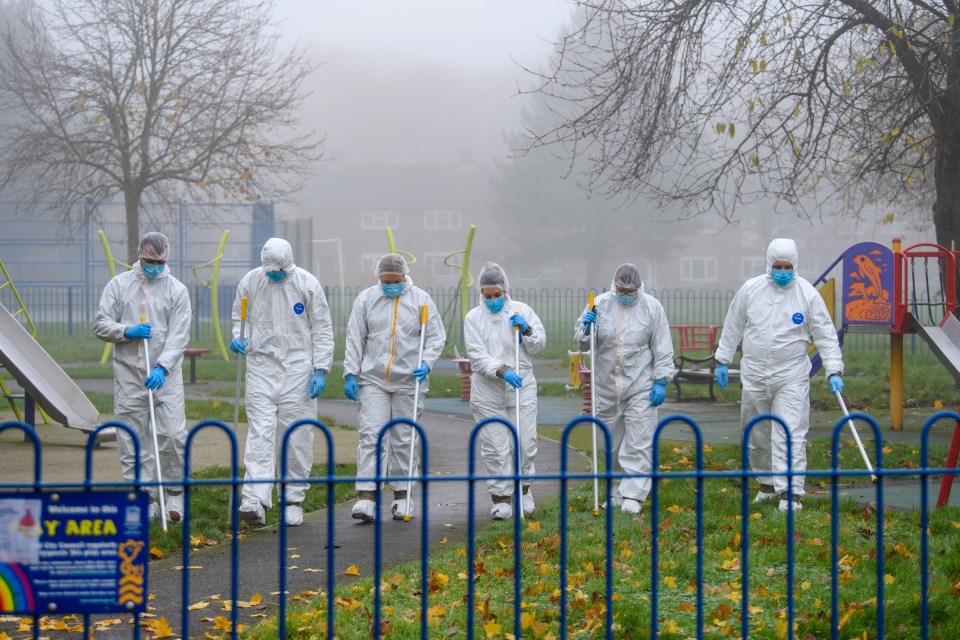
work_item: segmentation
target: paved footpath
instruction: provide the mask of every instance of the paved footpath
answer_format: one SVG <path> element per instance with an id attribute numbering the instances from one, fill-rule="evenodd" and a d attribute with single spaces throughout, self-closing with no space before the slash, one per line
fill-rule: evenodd
<path id="1" fill-rule="evenodd" d="M 468 534 L 468 489 L 464 482 L 442 482 L 443 476 L 466 476 L 468 468 L 467 448 L 473 421 L 457 416 L 424 412 L 421 423 L 428 437 L 430 475 L 442 481 L 430 483 L 428 532 L 430 549 L 435 549 L 444 539 L 448 545 L 463 544 Z M 308 591 L 326 591 L 327 571 L 327 529 L 330 512 L 324 510 L 306 515 L 303 526 L 287 528 L 287 591 L 292 595 Z M 260 592 L 274 613 L 279 587 L 279 527 L 275 526 L 248 533 L 240 543 L 239 600 L 246 600 Z M 335 560 L 333 571 L 338 574 L 338 584 L 344 579 L 340 576 L 350 565 L 357 565 L 360 576 L 372 576 L 374 571 L 375 524 L 351 519 L 350 504 L 335 507 Z M 424 552 L 421 548 L 422 527 L 420 491 L 415 491 L 415 517 L 408 523 L 392 520 L 389 511 L 391 497 L 389 490 L 384 493 L 382 515 L 382 561 L 384 567 L 419 559 Z M 230 551 L 228 543 L 191 555 L 190 565 L 203 567 L 190 572 L 190 603 L 196 602 L 215 593 L 227 600 L 230 596 Z M 166 616 L 175 629 L 179 629 L 182 580 L 182 557 L 151 563 L 151 592 L 157 596 L 152 604 L 157 614 Z M 560 448 L 557 443 L 541 439 L 537 459 L 538 473 L 558 472 L 560 465 Z M 356 424 L 356 404 L 339 401 L 321 402 L 321 412 L 341 424 Z M 481 481 L 475 488 L 476 521 L 480 526 L 489 522 L 489 497 Z M 559 482 L 537 481 L 532 489 L 537 498 L 546 499 L 559 493 Z M 191 635 L 197 634 L 199 618 L 212 616 L 207 610 L 198 610 L 191 615 Z M 579 470 L 586 470 L 586 460 L 575 456 Z M 253 609 L 244 609 L 241 615 L 255 613 Z M 478 470 L 483 471 L 478 458 Z"/>
<path id="2" fill-rule="evenodd" d="M 464 482 L 444 482 L 443 477 L 467 475 L 469 438 L 473 419 L 454 413 L 433 411 L 428 404 L 421 421 L 429 444 L 429 472 L 438 481 L 430 483 L 428 533 L 430 550 L 436 550 L 440 544 L 463 545 L 468 535 L 468 488 Z M 327 589 L 327 523 L 331 513 L 324 510 L 307 514 L 303 526 L 287 528 L 287 590 L 290 595 Z M 258 592 L 269 606 L 266 613 L 276 613 L 279 587 L 280 527 L 276 526 L 246 532 L 240 544 L 238 600 L 246 601 Z M 342 574 L 350 565 L 357 565 L 361 577 L 374 575 L 375 525 L 352 519 L 349 503 L 335 508 L 335 560 L 333 568 L 339 585 L 344 579 Z M 230 543 L 224 543 L 192 553 L 187 566 L 198 567 L 189 572 L 190 591 L 188 601 L 192 604 L 217 594 L 221 599 L 231 599 L 231 556 Z M 415 517 L 408 523 L 392 520 L 389 513 L 390 491 L 384 493 L 382 516 L 382 563 L 387 568 L 401 562 L 417 560 L 423 555 L 420 489 L 415 490 Z M 150 591 L 155 597 L 150 604 L 153 614 L 164 616 L 179 633 L 184 563 L 181 554 L 150 563 Z M 44 425 L 44 482 L 81 481 L 83 450 L 79 442 L 65 443 L 61 440 L 76 440 L 79 435 L 55 425 Z M 332 400 L 320 402 L 320 413 L 341 425 L 356 425 L 356 404 L 348 401 Z M 537 460 L 538 474 L 556 473 L 560 467 L 560 444 L 540 438 Z M 22 481 L 33 476 L 30 455 L 13 455 L 21 470 L 5 465 L 0 472 L 0 481 Z M 96 479 L 115 479 L 114 444 L 104 444 L 95 456 L 104 456 L 105 463 L 97 465 Z M 483 481 L 475 487 L 476 521 L 479 526 L 489 523 L 490 501 Z M 190 637 L 200 637 L 210 624 L 199 620 L 226 614 L 212 607 L 191 612 Z M 559 494 L 559 481 L 535 481 L 532 490 L 539 501 Z M 355 439 L 337 437 L 335 459 L 355 459 Z M 223 453 L 215 438 L 204 438 L 203 447 L 192 454 L 196 464 L 211 460 L 202 451 Z M 576 473 L 589 470 L 587 459 L 575 454 L 570 459 Z M 254 609 L 241 609 L 241 621 L 250 624 L 259 620 L 250 616 L 261 612 Z M 129 629 L 118 629 L 97 635 L 129 635 Z M 325 450 L 319 433 L 316 438 L 317 452 Z M 483 473 L 482 464 L 477 457 L 477 473 Z M 63 456 L 67 456 L 74 461 L 66 465 Z M 318 453 L 316 463 L 323 459 Z"/>

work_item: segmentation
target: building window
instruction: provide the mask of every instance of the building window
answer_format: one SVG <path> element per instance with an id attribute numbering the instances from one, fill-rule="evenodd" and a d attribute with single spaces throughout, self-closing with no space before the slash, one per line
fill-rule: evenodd
<path id="1" fill-rule="evenodd" d="M 361 263 L 360 267 L 361 271 L 364 275 L 372 275 L 375 271 L 377 263 L 383 254 L 377 253 L 361 253 Z"/>
<path id="2" fill-rule="evenodd" d="M 741 260 L 741 279 L 746 280 L 765 273 L 766 269 L 766 262 L 764 258 L 748 257 L 743 257 Z"/>
<path id="3" fill-rule="evenodd" d="M 424 229 L 457 229 L 461 228 L 461 212 L 458 210 L 428 210 L 424 212 Z"/>
<path id="4" fill-rule="evenodd" d="M 361 228 L 364 230 L 382 230 L 387 228 L 396 229 L 399 227 L 399 212 L 395 210 L 368 210 L 361 213 Z"/>
<path id="5" fill-rule="evenodd" d="M 716 258 L 710 257 L 686 257 L 681 259 L 681 280 L 687 282 L 707 282 L 716 280 Z"/>

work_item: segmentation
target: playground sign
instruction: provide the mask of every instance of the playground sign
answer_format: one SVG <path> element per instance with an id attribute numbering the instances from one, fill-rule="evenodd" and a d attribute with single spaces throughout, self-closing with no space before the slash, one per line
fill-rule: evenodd
<path id="1" fill-rule="evenodd" d="M 892 325 L 894 321 L 894 308 L 893 301 L 895 273 L 894 253 L 890 248 L 875 242 L 862 242 L 848 248 L 843 255 L 843 293 L 844 325 Z"/>
<path id="2" fill-rule="evenodd" d="M 0 493 L 0 612 L 20 614 L 146 612 L 149 524 L 149 493 L 138 492 Z"/>

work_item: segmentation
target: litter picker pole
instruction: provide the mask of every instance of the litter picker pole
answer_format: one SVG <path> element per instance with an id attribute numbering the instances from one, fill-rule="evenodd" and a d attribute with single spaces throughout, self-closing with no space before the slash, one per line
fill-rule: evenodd
<path id="1" fill-rule="evenodd" d="M 413 482 L 412 481 L 416 448 L 416 440 L 417 432 L 415 428 L 411 426 L 410 450 L 408 464 L 408 480 L 407 485 L 405 514 L 403 520 L 408 523 L 411 519 L 410 511 L 412 490 Z M 420 339 L 417 366 L 418 367 L 422 364 L 428 311 L 428 306 L 424 304 L 421 308 L 421 324 Z M 412 421 L 417 422 L 420 381 L 419 376 L 415 383 L 415 388 Z"/>
<path id="2" fill-rule="evenodd" d="M 158 492 L 161 511 L 161 516 L 162 530 L 167 532 L 167 524 L 164 492 L 159 452 L 154 405 L 153 391 L 148 388 L 148 401 L 150 426 L 158 485 Z M 151 370 L 149 352 L 148 339 L 143 339 L 145 366 L 148 377 Z M 146 323 L 147 319 L 146 315 L 141 315 L 140 319 L 141 323 Z"/>
<path id="3" fill-rule="evenodd" d="M 835 394 L 839 402 L 841 408 L 844 414 L 847 418 L 847 422 L 852 432 L 855 441 L 866 466 L 871 474 L 871 480 L 875 485 L 878 480 L 877 476 L 874 474 L 874 470 L 868 458 L 867 454 L 861 441 L 856 428 L 852 420 L 849 415 L 846 405 L 840 392 L 836 390 Z"/>
<path id="4" fill-rule="evenodd" d="M 515 423 L 518 439 L 518 445 L 522 445 L 521 438 L 520 413 L 520 388 L 514 388 L 515 398 Z M 515 326 L 517 339 L 515 342 L 515 365 L 514 369 L 516 374 L 519 375 L 520 365 L 520 343 L 521 339 L 520 326 Z M 523 447 L 520 446 L 519 455 L 515 457 L 520 461 L 522 467 Z M 522 503 L 522 495 L 519 502 L 520 506 L 520 518 L 524 519 Z M 523 472 L 521 468 L 516 470 L 518 475 Z"/>
<path id="5" fill-rule="evenodd" d="M 593 476 L 593 511 L 594 515 L 599 515 L 598 474 L 597 435 L 596 423 L 592 422 L 592 452 Z M 595 343 L 596 321 L 590 332 L 590 342 L 591 372 L 590 376 L 591 408 L 591 416 L 596 419 L 596 366 Z M 591 289 L 588 296 L 588 308 L 595 313 L 596 308 L 595 306 L 594 293 Z"/>
<path id="6" fill-rule="evenodd" d="M 238 354 L 236 373 L 235 408 L 234 412 L 233 427 L 235 433 L 238 427 L 240 404 L 242 377 L 244 354 Z M 239 337 L 241 341 L 245 338 L 245 325 L 247 312 L 248 298 L 244 297 L 241 301 L 241 305 L 240 316 L 241 320 Z"/>

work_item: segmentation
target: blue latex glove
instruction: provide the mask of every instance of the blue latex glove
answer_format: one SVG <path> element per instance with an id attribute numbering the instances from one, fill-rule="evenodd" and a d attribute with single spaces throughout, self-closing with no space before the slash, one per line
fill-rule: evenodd
<path id="1" fill-rule="evenodd" d="M 650 395 L 650 400 L 651 406 L 658 407 L 665 401 L 666 395 L 666 380 L 657 380 L 652 389 Z"/>
<path id="2" fill-rule="evenodd" d="M 717 364 L 715 370 L 714 379 L 722 391 L 727 387 L 729 380 L 728 364 Z"/>
<path id="3" fill-rule="evenodd" d="M 229 349 L 235 353 L 245 355 L 248 345 L 248 341 L 243 338 L 234 338 L 229 345 Z"/>
<path id="4" fill-rule="evenodd" d="M 530 327 L 522 316 L 518 314 L 513 314 L 510 318 L 512 326 L 519 327 L 520 333 L 525 333 Z"/>
<path id="5" fill-rule="evenodd" d="M 416 377 L 420 383 L 423 383 L 430 371 L 429 365 L 425 362 L 421 362 L 421 365 L 412 371 L 412 375 Z"/>
<path id="6" fill-rule="evenodd" d="M 509 384 L 516 389 L 522 388 L 522 378 L 515 372 L 511 369 L 507 369 L 502 375 L 503 379 Z"/>
<path id="7" fill-rule="evenodd" d="M 829 377 L 830 387 L 832 393 L 836 393 L 838 392 L 842 394 L 844 389 L 844 385 L 842 377 L 838 375 L 833 375 Z"/>
<path id="8" fill-rule="evenodd" d="M 326 372 L 322 369 L 316 369 L 314 372 L 309 384 L 310 398 L 314 399 L 322 393 L 326 385 Z"/>
<path id="9" fill-rule="evenodd" d="M 125 333 L 125 337 L 132 339 L 151 339 L 151 323 L 142 323 L 137 325 L 126 328 Z"/>
<path id="10" fill-rule="evenodd" d="M 356 375 L 352 374 L 347 374 L 345 377 L 344 393 L 347 398 L 357 402 L 359 388 Z"/>
<path id="11" fill-rule="evenodd" d="M 161 388 L 165 381 L 166 374 L 164 369 L 157 365 L 145 380 L 145 386 L 147 389 L 154 390 Z"/>

